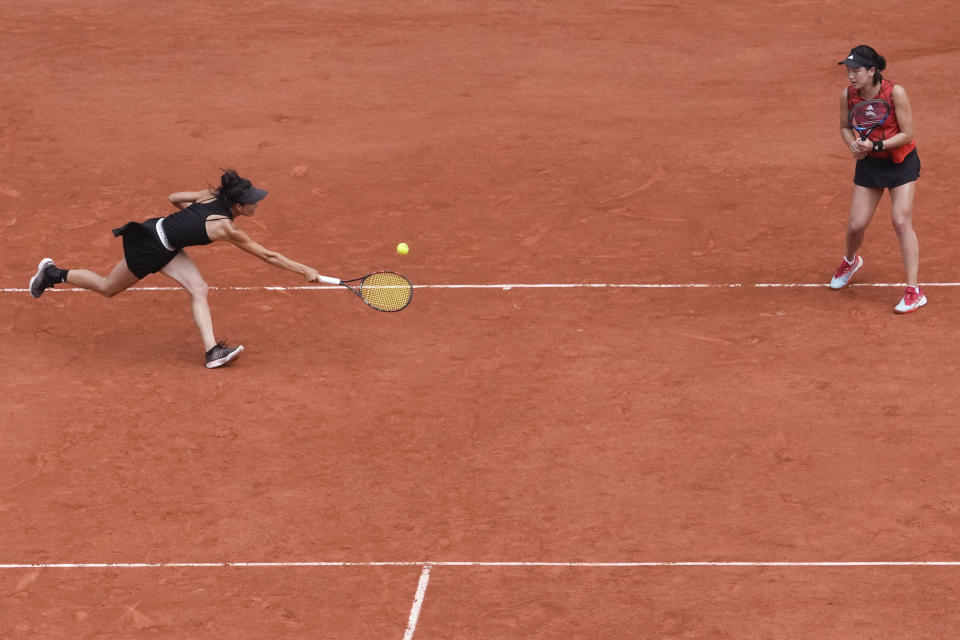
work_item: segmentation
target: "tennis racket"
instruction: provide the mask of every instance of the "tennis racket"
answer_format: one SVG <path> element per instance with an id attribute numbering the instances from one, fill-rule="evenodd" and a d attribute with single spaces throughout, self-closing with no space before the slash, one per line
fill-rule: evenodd
<path id="1" fill-rule="evenodd" d="M 366 304 L 375 310 L 387 312 L 395 312 L 400 311 L 407 307 L 412 297 L 412 283 L 404 276 L 395 272 L 385 271 L 380 271 L 349 280 L 344 280 L 320 275 L 319 280 L 324 283 L 344 286 L 355 294 Z"/>
<path id="2" fill-rule="evenodd" d="M 888 118 L 891 112 L 891 107 L 889 103 L 880 99 L 872 99 L 863 101 L 853 106 L 849 113 L 849 120 L 851 127 L 859 133 L 861 141 L 866 141 L 870 133 L 876 128 L 883 124 Z"/>

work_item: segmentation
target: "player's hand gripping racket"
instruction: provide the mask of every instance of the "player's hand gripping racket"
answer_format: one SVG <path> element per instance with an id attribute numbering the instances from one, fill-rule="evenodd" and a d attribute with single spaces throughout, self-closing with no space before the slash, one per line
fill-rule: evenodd
<path id="1" fill-rule="evenodd" d="M 344 286 L 358 296 L 362 301 L 375 310 L 387 312 L 395 312 L 403 310 L 410 302 L 413 288 L 411 282 L 404 276 L 395 272 L 381 271 L 349 280 L 345 280 L 319 275 L 318 279 L 323 283 Z"/>
<path id="2" fill-rule="evenodd" d="M 851 127 L 859 133 L 861 141 L 866 141 L 870 133 L 885 122 L 891 113 L 891 107 L 889 103 L 880 99 L 873 99 L 860 102 L 852 107 L 849 113 L 849 120 Z"/>

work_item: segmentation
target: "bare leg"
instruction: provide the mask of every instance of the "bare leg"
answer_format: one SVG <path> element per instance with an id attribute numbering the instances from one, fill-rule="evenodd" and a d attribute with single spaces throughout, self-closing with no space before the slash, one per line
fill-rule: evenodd
<path id="1" fill-rule="evenodd" d="M 873 189 L 854 185 L 850 208 L 848 227 L 846 238 L 846 257 L 848 261 L 852 260 L 863 243 L 865 231 L 872 218 L 883 193 L 883 189 Z"/>
<path id="2" fill-rule="evenodd" d="M 128 268 L 125 260 L 121 260 L 115 266 L 108 276 L 104 277 L 92 271 L 84 269 L 69 269 L 66 280 L 69 284 L 96 292 L 107 297 L 112 297 L 125 290 L 140 280 Z"/>
<path id="3" fill-rule="evenodd" d="M 178 254 L 161 272 L 174 280 L 189 292 L 191 299 L 191 308 L 194 320 L 203 340 L 205 350 L 208 351 L 217 344 L 214 336 L 212 320 L 207 299 L 208 291 L 208 286 L 194 261 L 182 249 Z"/>
<path id="4" fill-rule="evenodd" d="M 902 259 L 905 271 L 906 282 L 908 286 L 916 287 L 918 283 L 919 251 L 918 240 L 912 225 L 912 215 L 916 181 L 890 189 L 892 203 L 891 212 L 891 219 L 899 240 Z"/>

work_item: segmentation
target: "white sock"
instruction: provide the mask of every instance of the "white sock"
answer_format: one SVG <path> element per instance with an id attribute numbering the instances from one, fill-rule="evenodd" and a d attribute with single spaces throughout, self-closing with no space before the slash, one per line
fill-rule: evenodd
<path id="1" fill-rule="evenodd" d="M 856 260 L 856 253 L 853 260 L 847 260 L 846 256 L 844 256 L 844 259 L 847 264 L 854 264 L 854 263 Z"/>

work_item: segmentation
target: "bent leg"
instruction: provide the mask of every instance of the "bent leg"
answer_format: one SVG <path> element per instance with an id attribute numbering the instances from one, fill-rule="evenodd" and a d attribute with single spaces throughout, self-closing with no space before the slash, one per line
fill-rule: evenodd
<path id="1" fill-rule="evenodd" d="M 891 219 L 899 240 L 902 259 L 905 271 L 906 282 L 908 286 L 916 287 L 918 283 L 919 251 L 918 240 L 912 225 L 912 216 L 916 181 L 890 189 L 892 203 L 891 210 Z"/>
<path id="2" fill-rule="evenodd" d="M 207 299 L 209 288 L 198 268 L 192 259 L 187 255 L 185 251 L 181 250 L 174 259 L 160 271 L 181 285 L 191 295 L 191 308 L 194 320 L 203 340 L 206 352 L 216 345 L 213 328 L 212 319 Z"/>
<path id="3" fill-rule="evenodd" d="M 129 270 L 125 260 L 121 260 L 106 277 L 102 276 L 92 271 L 84 269 L 69 269 L 67 275 L 66 282 L 75 286 L 93 291 L 107 297 L 113 297 L 141 280 Z"/>
<path id="4" fill-rule="evenodd" d="M 848 260 L 852 260 L 863 243 L 865 231 L 871 220 L 883 193 L 883 189 L 875 189 L 854 185 L 851 201 L 846 239 L 846 256 Z"/>

